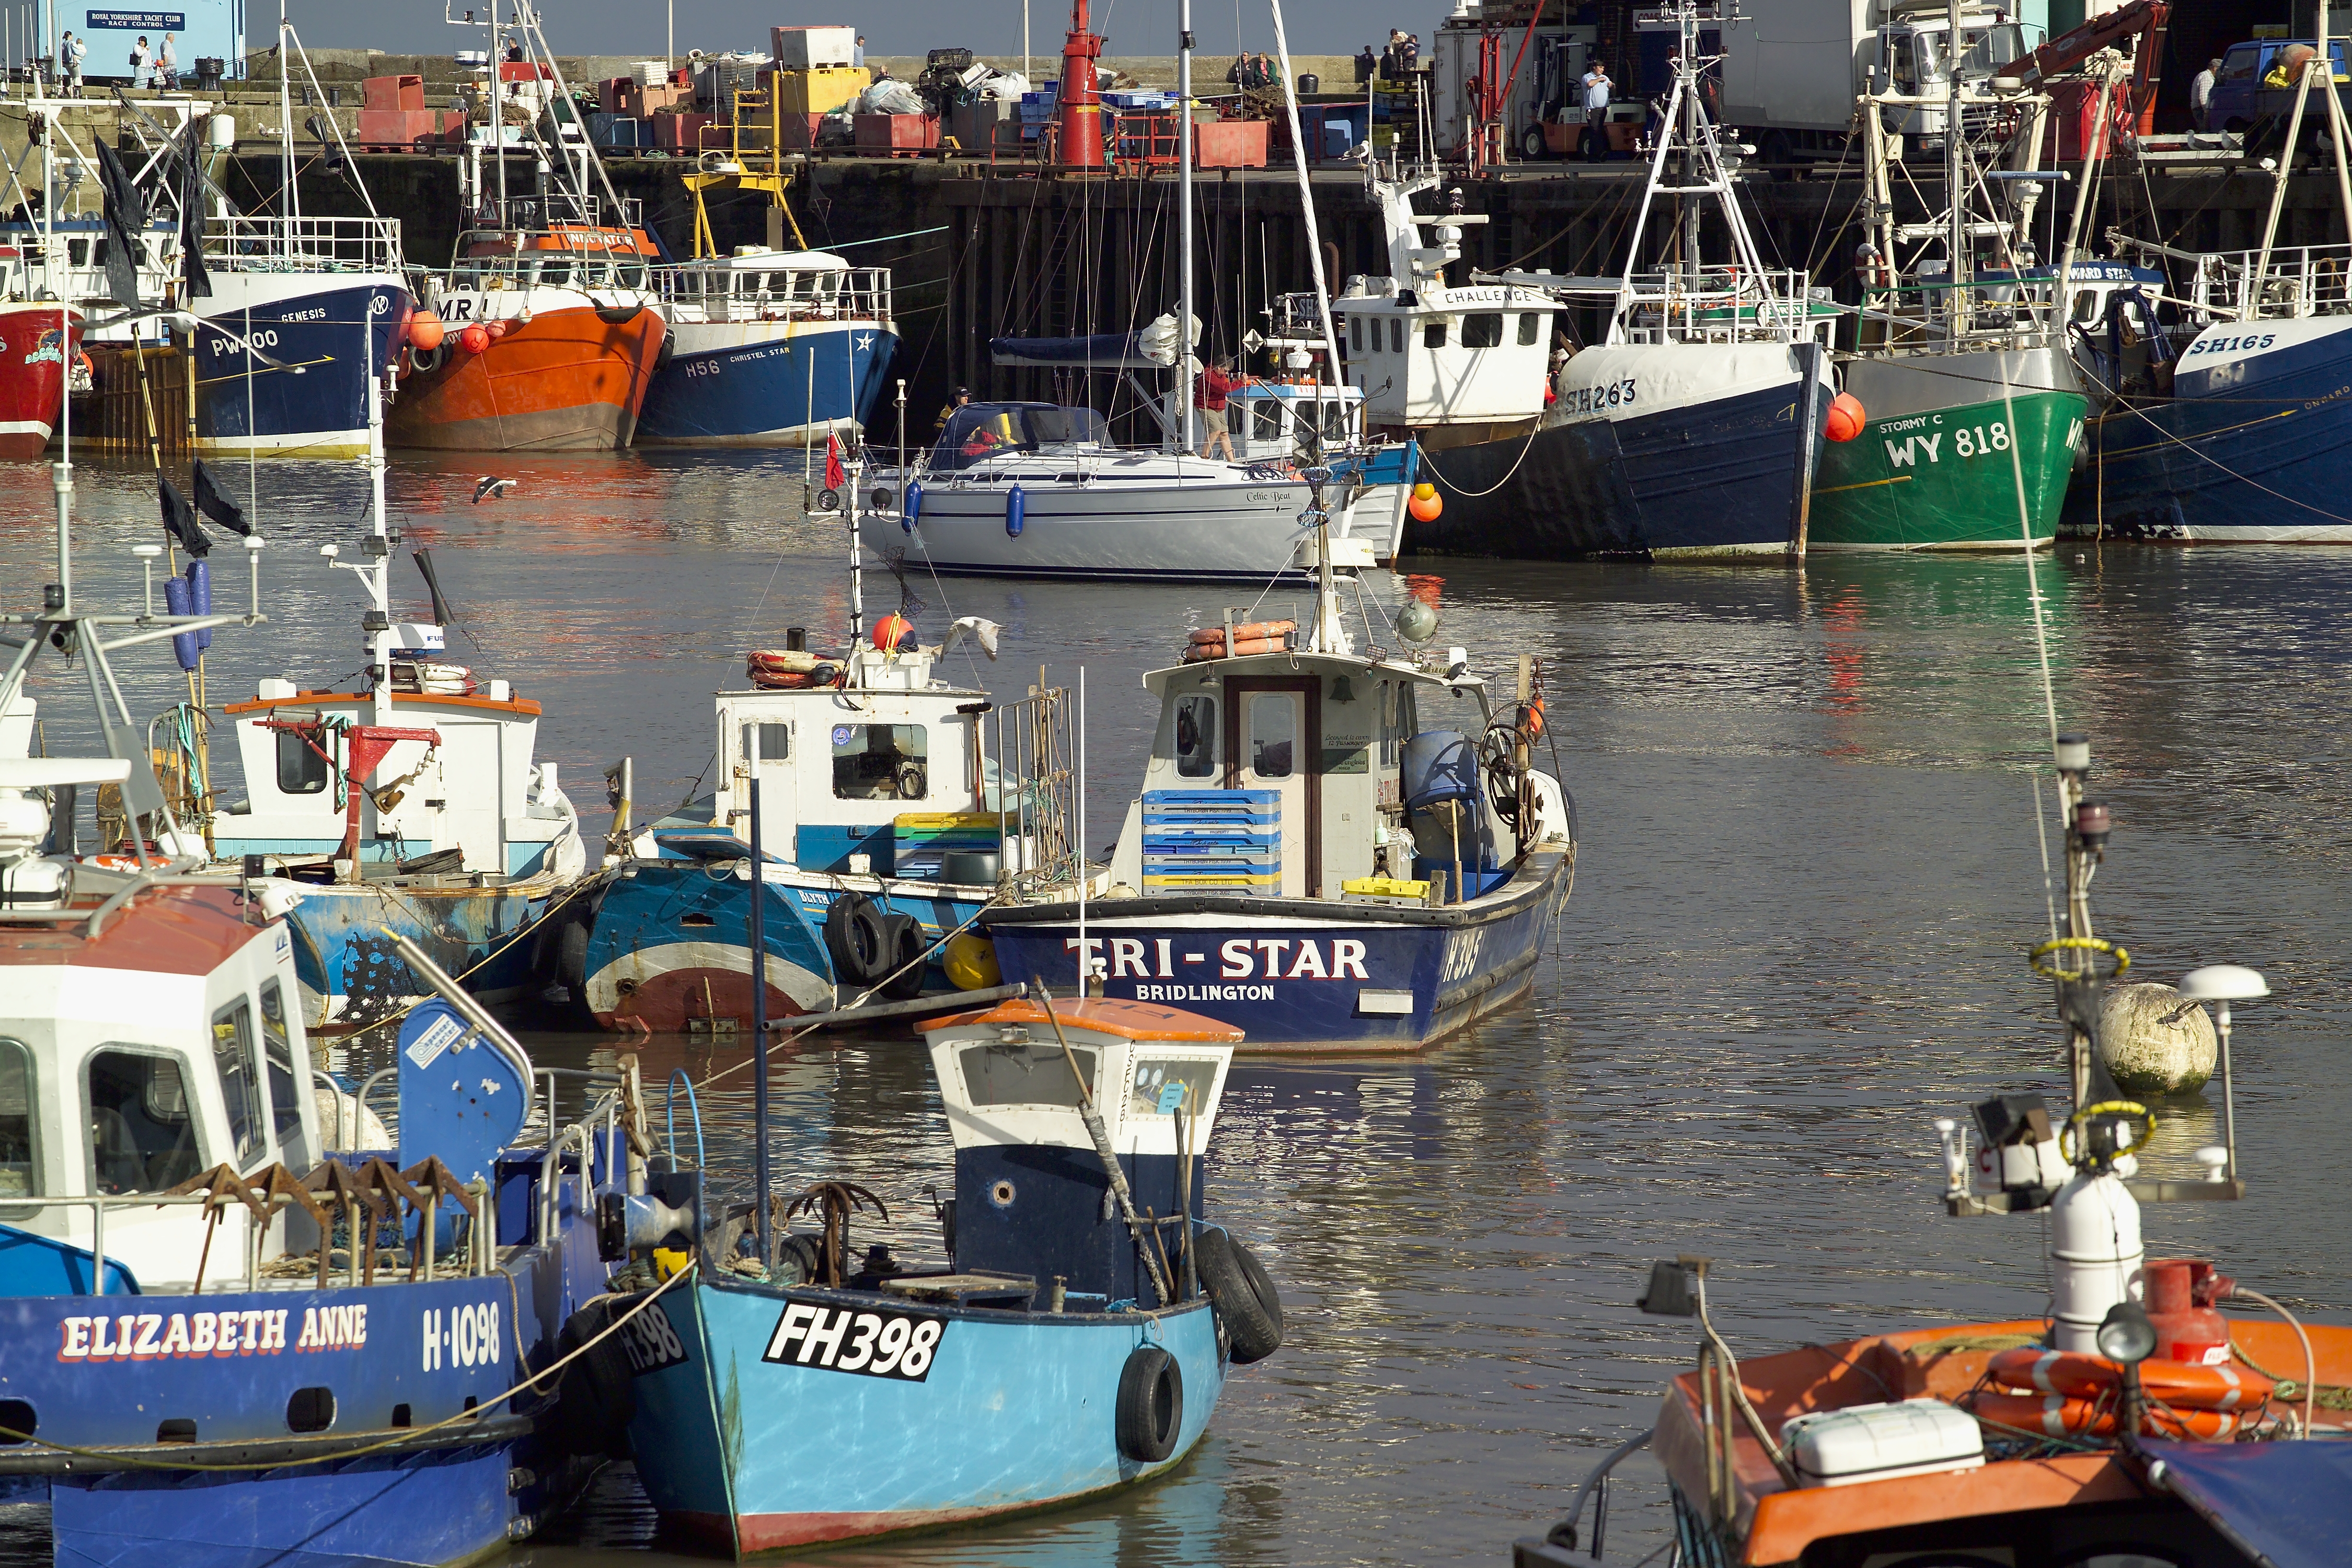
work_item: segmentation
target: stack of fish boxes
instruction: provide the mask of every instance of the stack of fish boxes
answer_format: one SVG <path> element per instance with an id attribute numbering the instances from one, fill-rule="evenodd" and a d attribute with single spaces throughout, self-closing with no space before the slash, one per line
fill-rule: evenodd
<path id="1" fill-rule="evenodd" d="M 995 813 L 921 813 L 898 815 L 893 825 L 895 871 L 902 878 L 940 879 L 946 856 L 957 852 L 995 852 L 1000 848 L 1002 821 Z"/>
<path id="2" fill-rule="evenodd" d="M 1272 895 L 1280 889 L 1281 801 L 1277 790 L 1147 790 L 1143 799 L 1143 890 L 1145 894 L 1230 890 Z"/>

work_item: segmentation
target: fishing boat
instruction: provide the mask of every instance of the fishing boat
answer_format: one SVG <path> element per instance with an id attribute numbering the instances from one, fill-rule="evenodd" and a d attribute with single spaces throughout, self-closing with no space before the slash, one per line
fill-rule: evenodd
<path id="1" fill-rule="evenodd" d="M 1312 624 L 1235 622 L 1235 612 L 1191 634 L 1181 659 L 1143 678 L 1160 708 L 1150 758 L 1108 863 L 1079 880 L 992 903 L 978 918 L 1000 973 L 1200 1012 L 1245 1030 L 1252 1051 L 1411 1051 L 1459 1030 L 1528 991 L 1542 944 L 1568 896 L 1575 849 L 1570 802 L 1558 779 L 1533 765 L 1545 721 L 1534 659 L 1519 658 L 1513 697 L 1498 703 L 1462 647 L 1414 652 L 1435 633 L 1433 611 L 1409 600 L 1394 623 L 1405 651 L 1360 650 L 1339 608 L 1339 563 L 1368 564 L 1361 542 L 1333 541 L 1319 519 L 1317 609 Z"/>
<path id="2" fill-rule="evenodd" d="M 2060 177 L 2038 171 L 2049 100 L 2039 94 L 2006 93 L 1988 107 L 1983 83 L 1964 70 L 1948 79 L 1947 93 L 1864 95 L 1859 120 L 1874 213 L 1857 353 L 1838 356 L 1841 381 L 1869 428 L 1823 447 L 1812 494 L 1808 548 L 1829 552 L 2040 549 L 2052 543 L 2082 435 L 2085 404 L 2066 341 L 2065 303 L 2049 268 L 2035 267 L 2030 239 L 2042 183 Z M 1946 190 L 1970 193 L 1918 223 L 1897 224 L 1894 215 L 1900 140 L 1885 128 L 1894 114 L 1940 101 L 1948 123 L 1972 127 L 1972 133 L 1945 136 Z M 2072 241 L 2060 268 L 2072 271 Z"/>
<path id="3" fill-rule="evenodd" d="M 635 1370 L 629 1434 L 645 1491 L 668 1525 L 720 1551 L 744 1555 L 979 1522 L 1108 1493 L 1168 1474 L 1198 1445 L 1232 1371 L 1278 1348 L 1283 1324 L 1276 1289 L 1240 1240 L 1211 1222 L 1202 1179 L 1238 1032 L 1213 1019 L 1129 1000 L 1012 1000 L 925 1025 L 932 1071 L 954 1144 L 953 1195 L 941 1199 L 943 1266 L 903 1262 L 880 1245 L 859 1253 L 849 1234 L 855 1215 L 883 1201 L 851 1183 L 817 1181 L 788 1205 L 761 1198 L 704 1247 L 700 1273 L 657 1303 L 668 1332 Z M 789 1233 L 782 1220 L 797 1212 L 814 1223 Z"/>
<path id="4" fill-rule="evenodd" d="M 446 627 L 454 620 L 426 550 L 413 552 L 433 605 L 429 621 L 394 622 L 388 584 L 398 538 L 385 521 L 381 402 L 371 398 L 371 521 L 359 562 L 340 562 L 340 545 L 320 547 L 328 563 L 356 574 L 368 598 L 361 626 L 365 655 L 360 685 L 344 691 L 265 677 L 250 700 L 226 704 L 247 794 L 216 812 L 207 825 L 215 855 L 267 884 L 289 917 L 305 1017 L 313 1028 L 350 1029 L 381 1021 L 425 994 L 419 976 L 400 956 L 394 934 L 415 943 L 488 1001 L 520 998 L 530 979 L 530 948 L 520 936 L 587 867 L 575 809 L 559 785 L 555 763 L 533 760 L 541 703 L 446 658 Z M 183 648 L 182 664 L 193 668 L 201 650 Z"/>
<path id="5" fill-rule="evenodd" d="M 388 427 L 393 445 L 419 448 L 497 451 L 610 450 L 629 446 L 656 366 L 668 346 L 667 330 L 647 272 L 659 249 L 645 229 L 637 201 L 618 198 L 592 143 L 552 117 L 570 96 L 532 12 L 526 11 L 513 36 L 529 58 L 499 63 L 492 124 L 474 127 L 461 162 L 460 195 L 467 218 L 446 270 L 422 274 L 419 291 L 439 331 L 411 335 Z M 531 149 L 543 174 L 532 195 L 509 193 L 505 148 L 519 142 Z M 494 194 L 484 189 L 484 153 L 495 164 Z"/>
<path id="6" fill-rule="evenodd" d="M 644 446 L 821 446 L 832 435 L 854 445 L 872 420 L 898 342 L 888 268 L 858 268 L 831 253 L 745 246 L 731 255 L 652 268 L 651 277 L 673 343 L 647 389 L 634 439 Z"/>
<path id="7" fill-rule="evenodd" d="M 1609 1471 L 1645 1446 L 1665 1468 L 1683 1562 L 1751 1564 L 2034 1562 L 2220 1568 L 2335 1562 L 2352 1526 L 2352 1420 L 2339 1394 L 2352 1380 L 2352 1328 L 2309 1323 L 2211 1258 L 2152 1256 L 2143 1235 L 2144 1205 L 2231 1203 L 2246 1195 L 2234 1125 L 2231 1007 L 2270 994 L 2259 972 L 2222 963 L 2189 971 L 2165 1025 L 2208 1006 L 2221 1093 L 2221 1142 L 2193 1152 L 2194 1173 L 2142 1162 L 2164 1110 L 2117 1088 L 2099 1031 L 2123 1026 L 2102 1001 L 2130 964 L 2129 953 L 2093 930 L 2089 892 L 2095 869 L 2112 879 L 2110 807 L 2087 795 L 2092 745 L 2082 734 L 2053 735 L 2067 923 L 2031 948 L 2032 973 L 2053 988 L 2064 1038 L 2040 1080 L 2063 1083 L 2066 1100 L 2039 1092 L 1997 1094 L 1937 1123 L 1942 1207 L 1953 1217 L 2014 1216 L 2046 1258 L 2046 1274 L 2011 1318 L 1920 1327 L 1916 1312 L 1884 1332 L 1739 1360 L 1709 1314 L 1706 1258 L 1656 1263 L 1641 1310 L 1698 1320 L 1698 1366 L 1668 1384 L 1654 1427 L 1627 1442 L 1591 1475 L 1549 1538 L 1516 1543 L 1518 1568 L 1585 1568 L 1600 1560 Z M 1586 1502 L 1599 1493 L 1590 1538 L 1580 1539 Z"/>
<path id="8" fill-rule="evenodd" d="M 0 304 L 0 461 L 36 461 L 45 450 L 61 416 L 70 361 L 80 353 L 82 312 L 63 303 L 17 303 L 24 291 L 12 276 L 5 289 L 11 302 Z M 15 273 L 22 258 L 0 253 L 0 266 Z"/>
<path id="9" fill-rule="evenodd" d="M 108 754 L 0 758 L 0 1493 L 46 1509 L 42 1547 L 61 1561 L 122 1563 L 151 1557 L 217 1568 L 464 1563 L 529 1534 L 589 1473 L 549 1417 L 555 1382 L 530 1388 L 579 1301 L 604 1294 L 592 1186 L 625 1184 L 613 1127 L 626 1095 L 606 1092 L 565 1127 L 527 1056 L 418 952 L 410 954 L 455 1001 L 436 1001 L 405 1019 L 396 1056 L 399 1133 L 389 1136 L 350 1089 L 321 1071 L 298 1005 L 293 935 L 253 880 L 205 868 L 142 747 L 115 742 Z M 98 729 L 121 743 L 131 731 L 112 658 L 126 647 L 261 619 L 256 613 L 155 616 L 98 612 L 65 572 L 40 611 L 7 615 L 0 713 L 16 713 L 33 663 L 52 640 L 91 665 Z M 152 832 L 116 869 L 73 854 L 75 803 L 91 787 L 118 789 Z M 69 486 L 59 464 L 59 556 L 70 563 Z"/>
<path id="10" fill-rule="evenodd" d="M 619 786 L 613 855 L 569 900 L 538 943 L 541 991 L 572 1016 L 606 1028 L 668 1031 L 753 1025 L 759 1005 L 775 1018 L 831 1012 L 877 995 L 884 1007 L 999 986 L 986 943 L 963 932 L 1002 889 L 1073 876 L 1067 771 L 1071 752 L 1066 693 L 1041 687 L 1010 702 L 940 675 L 944 653 L 969 636 L 994 657 L 995 626 L 972 620 L 926 647 L 903 615 L 891 614 L 863 636 L 861 575 L 853 571 L 850 647 L 835 655 L 809 650 L 806 628 L 788 628 L 785 647 L 750 654 L 745 686 L 715 694 L 717 790 L 640 828 L 629 825 L 629 784 Z M 765 995 L 753 996 L 753 889 L 758 889 Z"/>

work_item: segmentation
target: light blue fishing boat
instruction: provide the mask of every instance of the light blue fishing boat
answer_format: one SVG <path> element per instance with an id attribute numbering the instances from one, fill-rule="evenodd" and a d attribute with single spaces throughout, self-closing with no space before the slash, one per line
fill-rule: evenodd
<path id="1" fill-rule="evenodd" d="M 1128 1000 L 1014 1001 L 924 1025 L 956 1149 L 955 1195 L 940 1213 L 949 1260 L 944 1268 L 903 1269 L 879 1247 L 857 1262 L 846 1233 L 854 1211 L 877 1200 L 846 1183 L 818 1183 L 784 1209 L 823 1219 L 822 1232 L 778 1236 L 763 1249 L 756 1209 L 705 1234 L 702 1278 L 661 1298 L 658 1344 L 638 1336 L 631 1437 L 646 1491 L 670 1525 L 739 1555 L 954 1525 L 1072 1501 L 1160 1475 L 1182 1462 L 1206 1429 L 1231 1367 L 1269 1354 L 1281 1342 L 1280 1307 L 1273 1285 L 1239 1241 L 1204 1224 L 1200 1170 L 1239 1032 L 1206 1018 Z"/>

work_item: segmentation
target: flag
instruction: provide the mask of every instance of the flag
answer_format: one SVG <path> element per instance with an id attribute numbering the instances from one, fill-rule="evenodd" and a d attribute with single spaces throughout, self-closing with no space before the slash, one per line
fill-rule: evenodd
<path id="1" fill-rule="evenodd" d="M 158 479 L 163 523 L 192 558 L 201 558 L 208 553 L 211 544 L 194 511 L 167 475 L 159 474 Z"/>
<path id="2" fill-rule="evenodd" d="M 826 488 L 837 490 L 846 488 L 847 479 L 843 462 L 841 443 L 837 435 L 829 435 L 828 438 L 824 484 Z"/>
<path id="3" fill-rule="evenodd" d="M 181 156 L 183 176 L 180 196 L 180 241 L 183 301 L 212 298 L 213 292 L 202 249 L 204 228 L 204 179 L 196 153 L 206 126 L 206 117 L 191 118 Z M 197 504 L 226 526 L 237 526 L 204 505 L 205 480 L 199 465 Z M 239 532 L 249 531 L 238 526 Z"/>
<path id="4" fill-rule="evenodd" d="M 226 497 L 203 462 L 199 459 L 194 466 L 194 506 L 202 514 L 226 529 L 243 536 L 251 536 L 253 530 L 240 508 Z"/>
<path id="5" fill-rule="evenodd" d="M 141 240 L 148 223 L 147 202 L 110 143 L 101 138 L 97 140 L 107 234 L 105 266 L 110 291 L 114 300 L 127 310 L 140 309 L 137 259 L 141 254 Z"/>

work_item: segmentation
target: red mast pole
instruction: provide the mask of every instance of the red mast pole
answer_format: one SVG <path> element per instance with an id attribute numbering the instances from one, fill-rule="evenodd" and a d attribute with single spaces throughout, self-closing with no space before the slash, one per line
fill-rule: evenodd
<path id="1" fill-rule="evenodd" d="M 1072 25 L 1066 42 L 1062 79 L 1058 87 L 1057 113 L 1060 162 L 1066 166 L 1086 169 L 1105 168 L 1104 142 L 1094 62 L 1101 54 L 1104 39 L 1088 29 L 1087 0 L 1073 0 Z"/>

